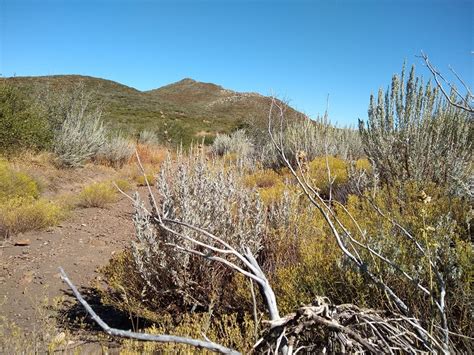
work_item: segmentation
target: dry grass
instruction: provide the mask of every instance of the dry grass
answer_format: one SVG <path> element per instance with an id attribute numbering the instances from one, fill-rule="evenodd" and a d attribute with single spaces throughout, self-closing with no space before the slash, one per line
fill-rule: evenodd
<path id="1" fill-rule="evenodd" d="M 111 183 L 105 182 L 99 183 L 94 183 L 85 187 L 79 194 L 77 204 L 78 206 L 87 208 L 90 207 L 97 207 L 102 208 L 106 206 L 107 204 L 115 202 L 118 200 L 118 194 L 116 189 Z"/>
<path id="2" fill-rule="evenodd" d="M 0 161 L 0 201 L 6 201 L 13 198 L 37 198 L 39 195 L 39 189 L 36 181 L 27 174 L 26 173 L 14 170 L 6 161 Z"/>
<path id="3" fill-rule="evenodd" d="M 167 149 L 162 147 L 151 145 L 137 144 L 136 149 L 142 163 L 152 165 L 160 165 L 165 160 L 169 153 Z M 136 163 L 136 158 L 134 154 L 129 162 L 132 163 Z"/>
<path id="4" fill-rule="evenodd" d="M 48 201 L 44 199 L 35 200 L 29 199 L 23 199 L 12 199 L 0 204 L 0 232 L 4 237 L 31 230 L 37 230 L 58 224 L 67 214 L 64 208 L 57 203 Z"/>
<path id="5" fill-rule="evenodd" d="M 61 349 L 65 349 L 72 336 L 66 331 L 59 330 L 56 319 L 57 313 L 61 306 L 63 301 L 62 297 L 52 298 L 43 297 L 34 302 L 35 310 L 35 314 L 33 318 L 34 326 L 28 330 L 23 329 L 17 325 L 14 319 L 9 319 L 0 315 L 0 354 L 52 354 Z"/>

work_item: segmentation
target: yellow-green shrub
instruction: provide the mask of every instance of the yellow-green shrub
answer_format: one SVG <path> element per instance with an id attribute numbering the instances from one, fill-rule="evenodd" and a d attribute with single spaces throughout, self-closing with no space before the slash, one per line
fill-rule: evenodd
<path id="1" fill-rule="evenodd" d="M 168 334 L 188 337 L 202 339 L 203 334 L 210 340 L 219 343 L 224 346 L 238 350 L 244 353 L 250 352 L 255 341 L 254 334 L 254 323 L 251 316 L 247 314 L 241 317 L 236 314 L 226 314 L 216 317 L 208 313 L 197 313 L 185 314 L 177 316 L 177 314 L 161 313 L 159 323 L 145 330 L 149 334 Z M 149 354 L 153 353 L 176 354 L 190 354 L 196 352 L 196 348 L 186 345 L 180 344 L 166 343 L 162 344 L 154 342 L 140 342 L 132 340 L 125 340 L 120 354 Z M 199 353 L 206 354 L 212 353 L 202 349 Z"/>
<path id="2" fill-rule="evenodd" d="M 469 312 L 472 276 L 468 274 L 472 267 L 473 248 L 470 241 L 469 226 L 472 217 L 468 201 L 450 196 L 445 189 L 430 183 L 405 182 L 398 186 L 381 188 L 374 201 L 377 206 L 394 220 L 401 224 L 426 251 L 426 255 L 420 254 L 408 238 L 386 218 L 382 217 L 372 206 L 366 197 L 350 196 L 347 202 L 347 209 L 358 222 L 361 229 L 367 233 L 366 241 L 375 249 L 381 252 L 418 280 L 424 285 L 436 287 L 436 281 L 431 278 L 430 260 L 435 263 L 445 279 L 447 292 L 446 301 L 448 314 L 456 314 L 456 317 L 450 317 L 451 329 L 463 329 L 470 323 L 466 317 Z M 359 251 L 367 262 L 368 267 L 378 272 L 386 283 L 404 300 L 418 318 L 428 320 L 432 315 L 429 300 L 421 293 L 414 290 L 413 285 L 404 279 L 399 277 L 397 272 L 379 260 L 371 258 L 364 249 Z M 363 240 L 352 220 L 342 209 L 338 208 L 337 213 L 352 235 Z M 376 308 L 384 307 L 386 302 L 383 298 L 372 297 L 370 306 Z M 472 332 L 472 325 L 469 331 L 463 331 L 463 335 Z"/>
<path id="3" fill-rule="evenodd" d="M 29 198 L 14 198 L 0 203 L 0 232 L 5 237 L 14 234 L 31 230 L 35 230 L 58 224 L 61 219 L 64 218 L 65 214 L 63 207 L 56 203 L 42 199 L 36 200 Z"/>
<path id="4" fill-rule="evenodd" d="M 85 187 L 80 193 L 78 197 L 78 205 L 82 207 L 103 207 L 110 203 L 116 202 L 118 198 L 118 194 L 116 188 L 112 184 L 105 182 L 100 183 L 94 183 L 90 185 Z"/>
<path id="5" fill-rule="evenodd" d="M 331 156 L 319 157 L 316 158 L 308 164 L 309 168 L 309 175 L 313 186 L 319 188 L 324 193 L 328 193 L 330 184 L 329 182 L 328 167 L 329 169 L 331 182 L 334 178 L 333 186 L 334 188 L 347 182 L 348 180 L 348 164 L 342 159 Z"/>
<path id="6" fill-rule="evenodd" d="M 362 284 L 362 277 L 352 270 L 345 270 L 341 268 L 342 253 L 333 237 L 329 233 L 321 215 L 313 210 L 308 209 L 304 210 L 294 210 L 293 213 L 299 215 L 293 217 L 289 229 L 274 231 L 269 242 L 276 245 L 270 257 L 274 263 L 274 272 L 270 277 L 275 290 L 279 307 L 282 314 L 293 312 L 299 305 L 311 303 L 316 296 L 325 296 L 338 303 L 352 302 L 352 299 L 364 300 L 366 293 Z M 342 284 L 350 278 L 353 282 Z M 358 305 L 365 305 L 362 301 Z"/>
<path id="7" fill-rule="evenodd" d="M 115 181 L 114 179 L 114 184 L 117 185 L 118 188 L 123 191 L 128 191 L 132 189 L 132 186 L 128 180 L 124 179 L 116 179 Z"/>
<path id="8" fill-rule="evenodd" d="M 253 335 L 254 324 L 247 312 L 251 310 L 251 301 L 248 280 L 237 275 L 229 281 L 225 289 L 215 290 L 225 295 L 215 295 L 210 298 L 215 299 L 224 297 L 234 305 L 233 310 L 229 312 L 230 307 L 223 311 L 218 305 L 219 301 L 205 306 L 212 308 L 213 312 L 212 320 L 202 306 L 198 306 L 196 312 L 189 314 L 179 310 L 181 306 L 174 298 L 160 310 L 156 309 L 155 301 L 148 294 L 143 292 L 143 281 L 134 268 L 131 252 L 127 250 L 115 255 L 100 271 L 107 283 L 107 288 L 98 282 L 96 287 L 104 304 L 112 306 L 135 317 L 139 317 L 155 323 L 155 327 L 146 330 L 151 333 L 164 333 L 202 338 L 202 333 L 206 333 L 209 338 L 226 346 L 247 351 L 254 341 Z M 141 343 L 131 341 L 125 343 L 125 353 L 148 353 L 152 351 L 169 352 L 175 353 L 188 351 L 192 349 L 182 345 L 171 344 Z M 173 310 L 173 315 L 169 315 L 169 310 Z"/>
<path id="9" fill-rule="evenodd" d="M 139 175 L 135 176 L 134 181 L 136 182 L 137 186 L 147 186 L 147 181 L 149 185 L 152 186 L 155 184 L 155 175 L 153 174 L 146 174 L 144 175 Z M 145 177 L 146 175 L 146 179 Z"/>
<path id="10" fill-rule="evenodd" d="M 368 172 L 371 172 L 372 170 L 372 166 L 370 162 L 367 158 L 359 158 L 355 163 L 355 168 L 360 171 L 364 170 Z"/>
<path id="11" fill-rule="evenodd" d="M 245 185 L 249 187 L 253 187 L 258 189 L 258 192 L 262 201 L 265 205 L 269 205 L 275 202 L 280 199 L 285 189 L 285 185 L 283 181 L 281 176 L 273 170 L 269 169 L 264 169 L 266 170 L 261 170 L 254 173 L 245 177 L 244 180 Z"/>
<path id="12" fill-rule="evenodd" d="M 0 160 L 0 202 L 3 201 L 14 198 L 38 198 L 39 195 L 39 191 L 37 183 L 31 177 L 24 173 L 13 170 L 7 162 Z"/>

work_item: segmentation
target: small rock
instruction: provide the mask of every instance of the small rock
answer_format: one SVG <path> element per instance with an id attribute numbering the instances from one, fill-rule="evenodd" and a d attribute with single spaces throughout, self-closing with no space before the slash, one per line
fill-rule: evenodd
<path id="1" fill-rule="evenodd" d="M 21 240 L 17 240 L 14 244 L 16 246 L 27 246 L 31 244 L 30 240 L 28 239 L 19 239 Z"/>

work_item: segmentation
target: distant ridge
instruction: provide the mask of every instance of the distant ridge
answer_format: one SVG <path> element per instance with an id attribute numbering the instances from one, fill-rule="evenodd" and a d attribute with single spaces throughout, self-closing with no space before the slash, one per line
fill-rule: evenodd
<path id="1" fill-rule="evenodd" d="M 242 93 L 226 89 L 217 84 L 200 82 L 190 78 L 185 78 L 179 81 L 148 91 L 140 91 L 136 89 L 110 80 L 80 75 L 54 75 L 50 76 L 37 76 L 0 78 L 0 83 L 6 83 L 17 88 L 25 94 L 32 97 L 46 90 L 54 92 L 64 92 L 72 89 L 81 83 L 85 86 L 86 90 L 93 92 L 94 98 L 97 102 L 101 102 L 104 108 L 104 119 L 112 128 L 135 135 L 140 130 L 147 129 L 155 131 L 163 142 L 188 144 L 192 141 L 204 139 L 210 141 L 218 133 L 227 133 L 240 127 L 244 127 L 249 122 L 265 122 L 271 102 L 271 98 L 255 93 Z M 302 114 L 288 106 L 288 116 L 301 116 Z"/>

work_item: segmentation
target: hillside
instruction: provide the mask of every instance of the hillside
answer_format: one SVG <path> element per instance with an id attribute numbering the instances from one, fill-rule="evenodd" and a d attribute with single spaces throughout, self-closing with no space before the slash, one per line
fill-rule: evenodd
<path id="1" fill-rule="evenodd" d="M 144 92 L 113 81 L 86 76 L 74 75 L 58 75 L 54 76 L 1 78 L 0 83 L 5 82 L 16 87 L 30 97 L 34 97 L 48 90 L 55 92 L 66 92 L 82 82 L 86 89 L 92 92 L 95 100 L 104 106 L 104 118 L 109 125 L 115 129 L 131 134 L 135 134 L 144 128 L 155 131 L 163 142 L 188 144 L 192 141 L 204 139 L 209 142 L 218 132 L 228 132 L 246 125 L 246 122 L 265 122 L 270 103 L 270 98 L 254 93 L 241 93 L 226 89 L 215 84 L 199 82 L 188 78 L 160 88 Z M 301 115 L 296 111 L 289 107 L 288 112 L 290 116 Z"/>

